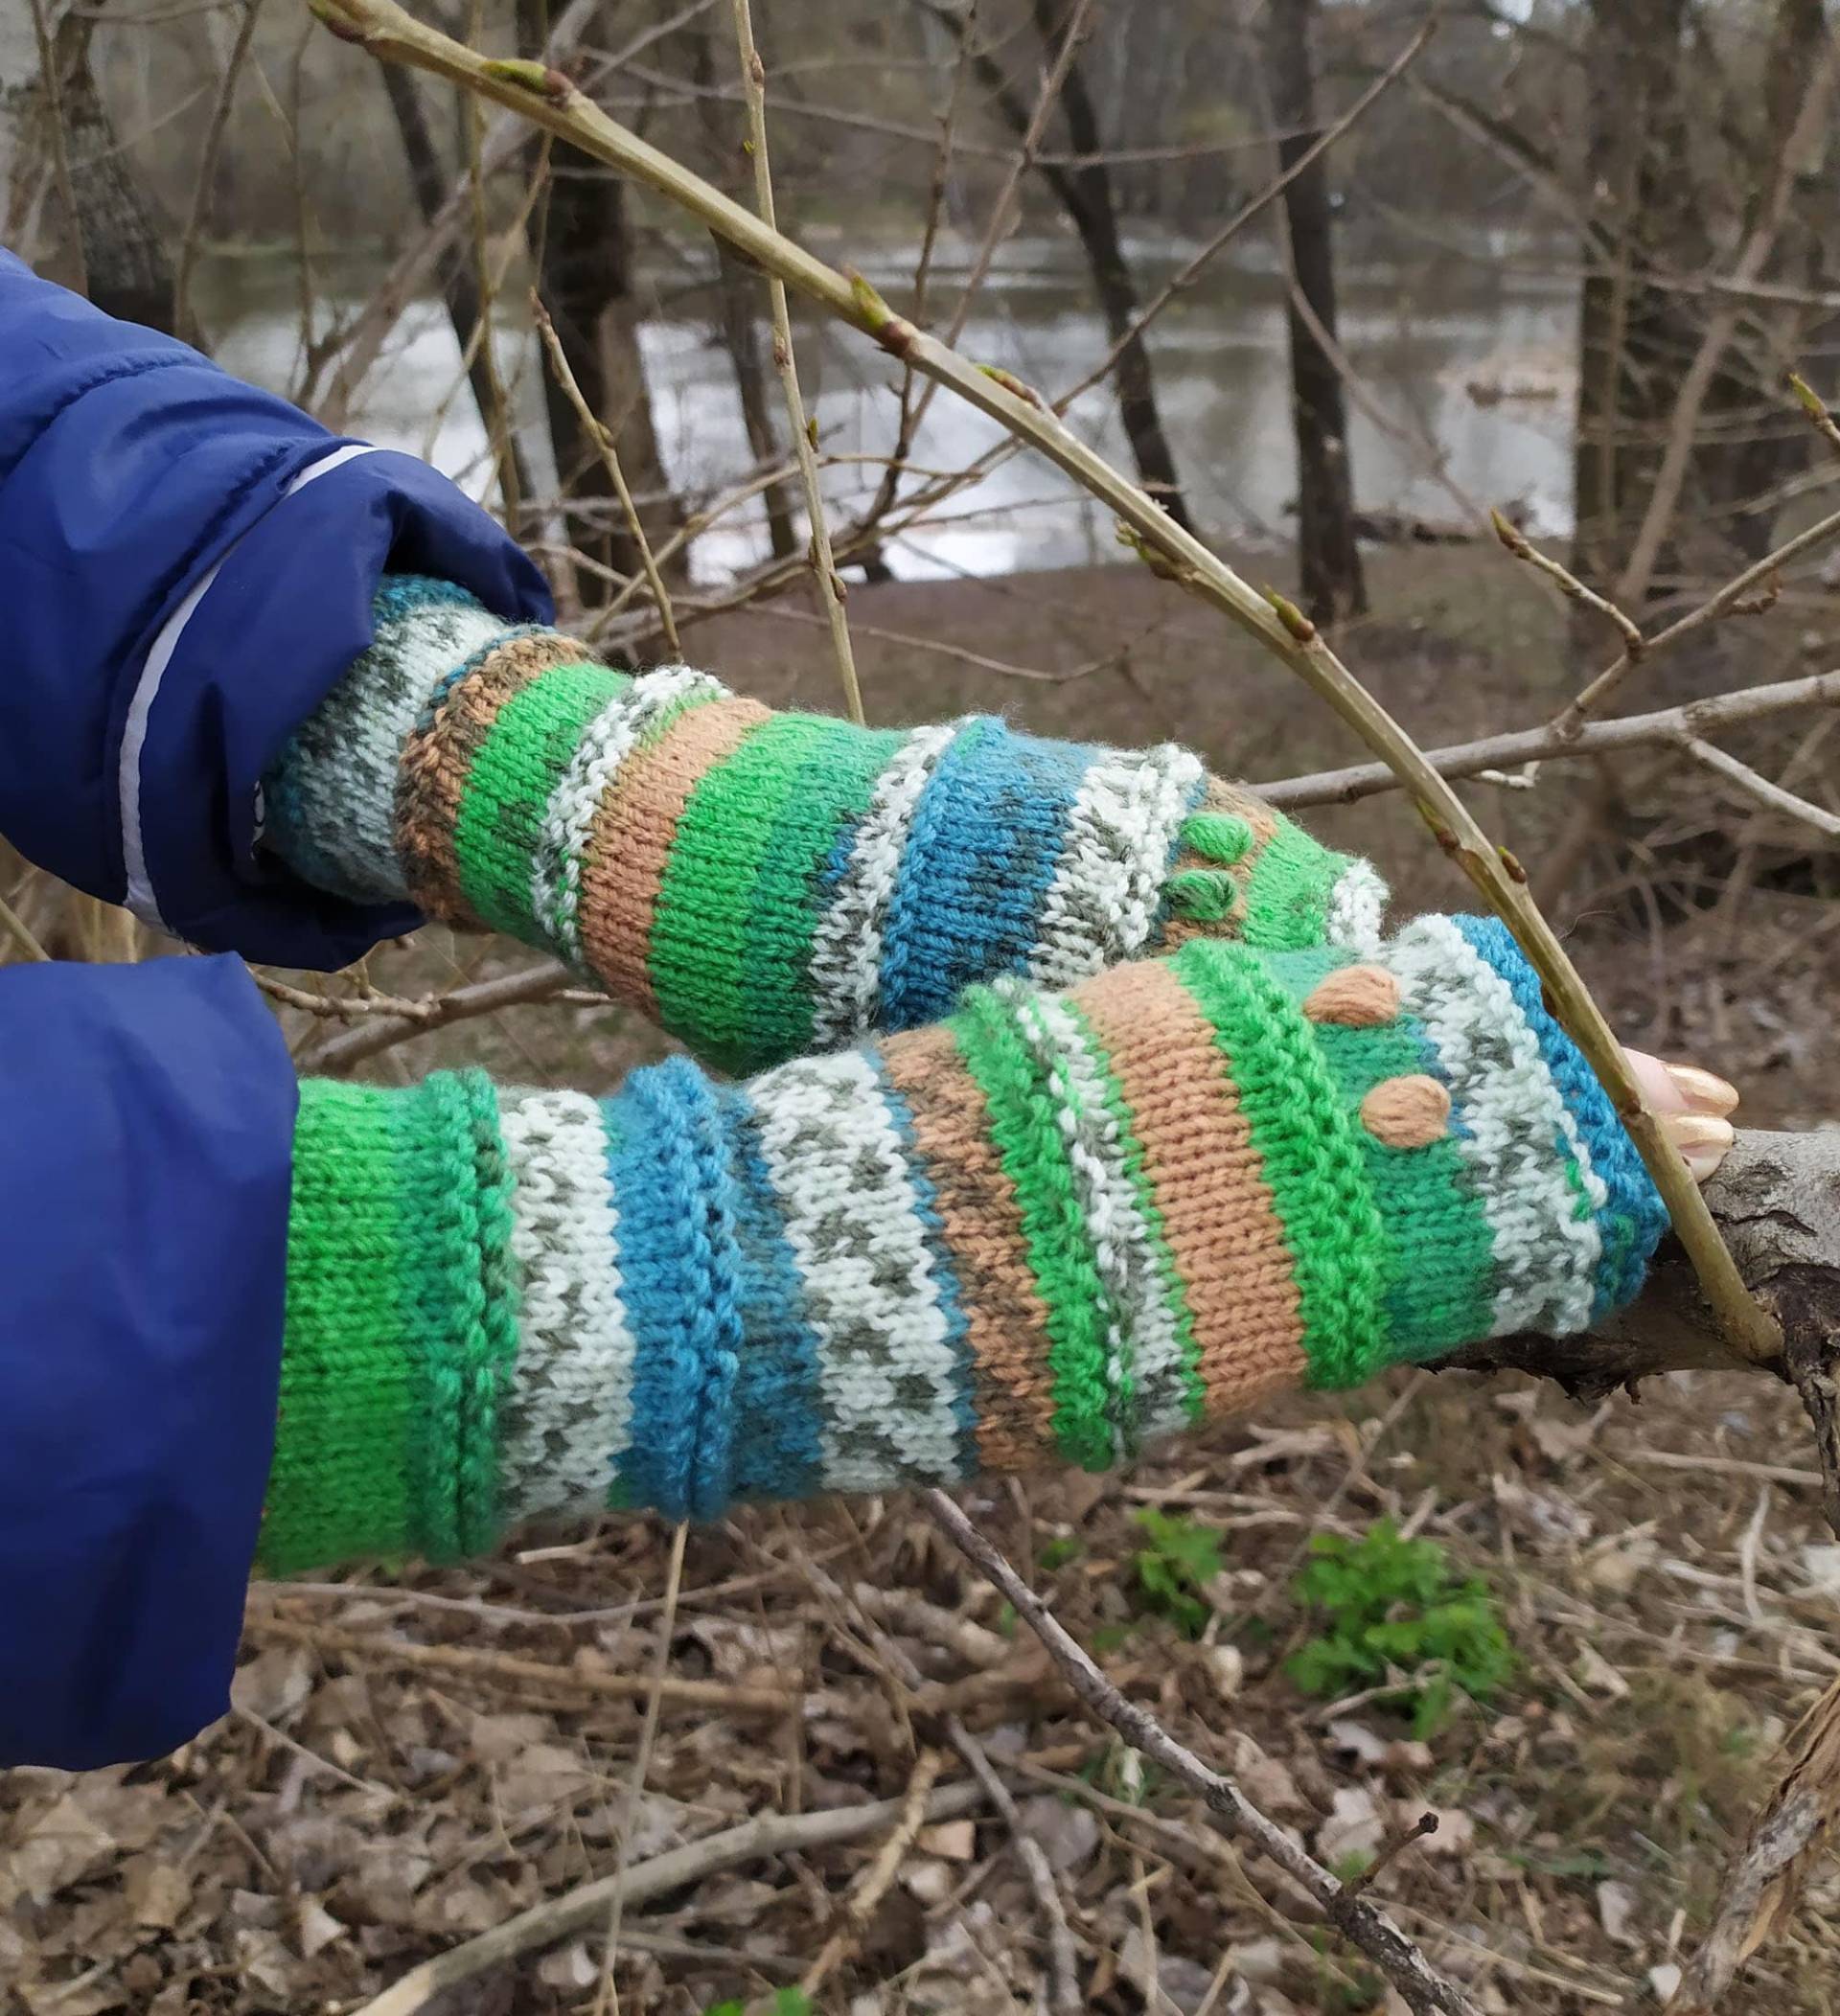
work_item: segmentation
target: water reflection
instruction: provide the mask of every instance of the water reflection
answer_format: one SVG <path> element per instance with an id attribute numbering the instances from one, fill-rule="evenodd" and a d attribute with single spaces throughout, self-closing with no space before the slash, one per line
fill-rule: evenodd
<path id="1" fill-rule="evenodd" d="M 1350 402 L 1351 446 L 1361 506 L 1438 522 L 1460 521 L 1462 506 L 1435 470 L 1479 505 L 1517 506 L 1536 533 L 1569 530 L 1573 290 L 1518 272 L 1507 259 L 1344 263 L 1342 340 L 1367 396 Z M 1163 417 L 1197 520 L 1231 541 L 1283 538 L 1294 487 L 1282 294 L 1277 276 L 1247 262 L 1209 274 L 1153 325 L 1152 343 Z M 899 575 L 994 574 L 1116 556 L 1109 517 L 1041 459 L 1021 454 L 889 547 L 887 561 Z M 1007 244 L 958 347 L 1052 392 L 1083 378 L 1108 350 L 1073 248 L 1054 238 L 1022 238 Z M 705 301 L 678 289 L 641 333 L 662 449 L 675 486 L 700 498 L 722 491 L 751 467 L 732 377 Z M 411 308 L 364 387 L 351 424 L 369 439 L 426 456 L 478 495 L 489 478 L 483 433 L 442 306 L 424 300 Z M 218 355 L 229 369 L 283 392 L 295 383 L 300 351 L 291 262 L 212 261 L 200 295 Z M 897 366 L 850 332 L 801 318 L 796 332 L 806 398 L 830 451 L 886 455 L 893 441 Z M 539 479 L 550 482 L 534 342 L 509 299 L 494 329 L 494 344 Z M 958 469 L 1001 441 L 996 424 L 944 393 L 932 403 L 912 451 L 917 464 Z M 718 579 L 759 557 L 766 541 L 757 505 L 698 539 L 693 564 L 700 579 Z M 1129 452 L 1104 387 L 1083 396 L 1070 416 L 1082 434 L 1126 468 Z M 315 265 L 322 316 L 356 307 L 378 273 L 347 261 Z M 827 471 L 826 493 L 844 515 L 873 492 L 879 470 L 859 464 Z M 1181 263 L 1185 248 L 1165 241 L 1138 241 L 1131 250 L 1146 292 Z M 868 263 L 869 276 L 898 302 L 913 263 L 910 250 L 891 246 Z M 935 269 L 934 311 L 950 312 L 964 267 L 946 257 Z"/>

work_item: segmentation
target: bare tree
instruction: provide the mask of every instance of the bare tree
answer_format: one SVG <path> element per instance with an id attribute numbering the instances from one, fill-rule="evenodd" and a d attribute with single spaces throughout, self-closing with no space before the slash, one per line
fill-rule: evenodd
<path id="1" fill-rule="evenodd" d="M 1034 164 L 1069 217 L 1081 241 L 1109 336 L 1118 350 L 1116 370 L 1119 416 L 1140 480 L 1183 530 L 1193 529 L 1157 399 L 1152 361 L 1139 323 L 1142 303 L 1122 241 L 1099 119 L 1078 53 L 1066 65 L 1059 100 L 1073 157 L 1070 161 L 1041 160 Z M 1029 134 L 1035 114 L 989 51 L 975 47 L 971 60 L 997 111 L 1020 141 Z M 1032 22 L 1045 53 L 1058 51 L 1068 32 L 1073 0 L 1029 0 Z M 927 0 L 928 11 L 962 37 L 968 31 L 964 18 Z"/>
<path id="2" fill-rule="evenodd" d="M 48 275 L 85 293 L 112 315 L 172 332 L 173 272 L 156 220 L 126 159 L 96 82 L 91 64 L 91 40 L 104 4 L 60 11 L 49 0 L 0 7 L 0 240 Z"/>
<path id="3" fill-rule="evenodd" d="M 483 327 L 483 304 L 477 276 L 464 246 L 448 241 L 443 243 L 436 260 L 440 286 L 453 331 L 463 355 L 487 438 L 510 456 L 518 493 L 523 499 L 532 495 L 531 477 L 487 347 L 491 332 Z M 417 206 L 425 225 L 432 231 L 447 201 L 450 178 L 443 164 L 413 75 L 398 66 L 384 66 L 381 75 L 406 159 Z"/>
<path id="4" fill-rule="evenodd" d="M 540 290 L 578 386 L 589 409 L 610 430 L 649 542 L 661 546 L 682 519 L 664 469 L 639 342 L 642 300 L 624 182 L 566 144 L 558 143 L 551 151 L 548 188 L 532 220 Z M 547 413 L 563 497 L 581 507 L 568 512 L 571 543 L 591 561 L 632 578 L 641 571 L 640 553 L 622 518 L 601 447 L 588 435 L 572 401 L 545 357 L 544 378 Z M 548 27 L 545 0 L 518 0 L 519 44 L 533 53 L 542 50 Z M 580 592 L 590 602 L 604 598 L 605 579 L 583 568 Z"/>
<path id="5" fill-rule="evenodd" d="M 761 290 L 758 283 L 724 243 L 715 241 L 720 338 L 731 361 L 749 450 L 758 464 L 770 467 L 784 452 L 772 416 L 773 401 L 758 310 Z M 689 30 L 692 76 L 698 89 L 698 103 L 716 181 L 733 194 L 740 152 L 740 133 L 724 127 L 710 32 L 701 20 Z M 800 549 L 788 490 L 776 484 L 764 494 L 773 557 L 786 560 Z"/>
<path id="6" fill-rule="evenodd" d="M 1325 165 L 1319 157 L 1291 177 L 1282 193 L 1292 282 L 1288 311 L 1293 419 L 1298 454 L 1299 560 L 1302 604 L 1316 622 L 1328 625 L 1366 612 L 1368 600 L 1356 538 L 1351 472 L 1342 378 L 1318 332 L 1334 344 L 1337 327 L 1331 209 Z M 1267 63 L 1280 170 L 1288 172 L 1314 143 L 1319 129 L 1311 40 L 1315 0 L 1271 0 L 1267 33 Z"/>

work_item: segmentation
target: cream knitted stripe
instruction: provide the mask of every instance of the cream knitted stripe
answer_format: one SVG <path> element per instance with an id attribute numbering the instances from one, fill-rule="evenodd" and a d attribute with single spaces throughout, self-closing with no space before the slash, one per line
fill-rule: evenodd
<path id="1" fill-rule="evenodd" d="M 1472 1176 L 1490 1232 L 1497 1283 L 1491 1336 L 1531 1329 L 1562 1335 L 1585 1329 L 1590 1321 L 1602 1238 L 1594 1214 L 1607 1199 L 1602 1181 L 1590 1168 L 1574 1122 L 1541 1057 L 1539 1044 L 1504 981 L 1448 919 L 1422 918 L 1396 934 L 1382 950 L 1381 960 L 1399 979 L 1405 1007 L 1419 1019 L 1438 1054 L 1457 1111 L 1456 1144 Z M 1584 1190 L 1576 1188 L 1554 1148 L 1562 1139 L 1573 1152 Z"/>
<path id="2" fill-rule="evenodd" d="M 1326 908 L 1325 930 L 1328 944 L 1368 958 L 1378 948 L 1390 891 L 1376 871 L 1366 860 L 1354 859 L 1332 885 Z"/>
<path id="3" fill-rule="evenodd" d="M 1108 966 L 1137 957 L 1145 950 L 1156 925 L 1162 893 L 1182 823 L 1205 773 L 1198 757 L 1167 744 L 1138 755 L 1103 751 L 1087 770 L 1070 812 L 1054 876 L 1043 902 L 1028 975 L 1038 986 L 1068 987 Z"/>
<path id="4" fill-rule="evenodd" d="M 919 729 L 908 737 L 878 779 L 838 886 L 814 933 L 809 971 L 814 997 L 813 1040 L 823 1048 L 845 1042 L 875 1024 L 885 926 L 910 829 L 924 788 L 943 756 L 967 723 L 961 721 Z"/>
<path id="5" fill-rule="evenodd" d="M 685 666 L 672 666 L 639 676 L 591 722 L 547 801 L 532 869 L 532 910 L 549 945 L 565 963 L 579 970 L 583 962 L 579 922 L 581 875 L 596 812 L 624 764 L 663 712 L 687 698 L 725 698 L 727 689 L 711 676 Z"/>
<path id="6" fill-rule="evenodd" d="M 608 1168 L 608 1137 L 598 1101 L 571 1090 L 501 1094 L 500 1126 L 514 1178 L 512 1251 L 521 1273 L 519 1342 L 509 1393 L 501 1407 L 501 1498 L 506 1519 L 605 1502 L 631 1437 L 635 1344 L 623 1306 L 616 1206 Z"/>
<path id="7" fill-rule="evenodd" d="M 1167 1296 L 1162 1263 L 1126 1160 L 1125 1147 L 1089 1032 L 1063 1001 L 1032 994 L 1022 980 L 1011 977 L 993 982 L 993 990 L 1010 1001 L 1018 1028 L 1054 1090 L 1056 1113 L 1099 1277 L 1107 1294 L 1108 1377 L 1113 1392 L 1112 1419 L 1115 1448 L 1124 1456 L 1143 1438 L 1164 1435 L 1190 1423 L 1189 1387 L 1182 1341 Z M 1132 1387 L 1128 1405 L 1120 1405 L 1119 1387 L 1128 1377 Z"/>
<path id="8" fill-rule="evenodd" d="M 397 853 L 394 815 L 397 774 L 402 749 L 427 699 L 450 669 L 487 648 L 506 630 L 506 623 L 476 605 L 440 600 L 380 617 L 371 645 L 342 679 L 325 695 L 297 735 L 286 775 L 300 796 L 302 820 L 343 881 L 336 892 L 370 902 L 409 900 L 408 889 Z"/>
<path id="9" fill-rule="evenodd" d="M 897 1478 L 954 1481 L 961 1475 L 955 1353 L 915 1186 L 873 1056 L 862 1050 L 783 1065 L 750 1086 L 766 1174 L 782 1211 L 785 1236 L 801 1278 L 805 1318 L 816 1338 L 823 1417 L 820 1439 L 826 1489 L 883 1490 Z"/>

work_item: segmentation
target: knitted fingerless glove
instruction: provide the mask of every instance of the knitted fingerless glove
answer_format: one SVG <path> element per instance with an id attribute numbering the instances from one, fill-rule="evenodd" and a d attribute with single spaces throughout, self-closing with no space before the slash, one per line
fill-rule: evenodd
<path id="1" fill-rule="evenodd" d="M 308 1084 L 299 1127 L 281 1416 L 262 1551 L 275 1572 L 367 1555 L 468 1553 L 529 1514 L 614 1504 L 708 1520 L 731 1501 L 876 1489 L 1066 1460 L 1102 1468 L 1154 1438 L 1300 1382 L 1335 1388 L 1497 1333 L 1578 1331 L 1634 1294 L 1665 1217 L 1598 1082 L 1541 1005 L 1537 980 L 1496 923 L 1429 917 L 1354 957 L 1335 950 L 1267 952 L 1199 937 L 1171 959 L 1117 967 L 1057 997 L 1010 978 L 972 991 L 947 1023 L 719 1087 L 682 1059 L 636 1072 L 617 1097 L 494 1089 L 481 1075 L 437 1076 L 413 1091 Z"/>
<path id="2" fill-rule="evenodd" d="M 450 584 L 390 576 L 376 599 L 374 643 L 300 729 L 264 784 L 265 842 L 312 883 L 364 901 L 404 899 L 451 923 L 484 925 L 548 949 L 726 1070 L 744 1070 L 939 1019 L 969 984 L 1009 973 L 1051 988 L 1203 933 L 1267 949 L 1367 942 L 1377 930 L 1384 891 L 1370 867 L 1326 850 L 1251 794 L 1208 777 L 1197 758 L 1173 745 L 1133 754 L 1024 737 L 987 716 L 912 731 L 865 730 L 835 719 L 774 713 L 682 665 L 632 677 L 598 664 L 582 645 L 543 629 L 507 628 Z"/>

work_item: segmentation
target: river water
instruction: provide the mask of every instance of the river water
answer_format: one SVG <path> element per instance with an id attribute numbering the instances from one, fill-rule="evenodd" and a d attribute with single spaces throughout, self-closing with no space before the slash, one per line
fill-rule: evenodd
<path id="1" fill-rule="evenodd" d="M 1538 535 L 1569 530 L 1575 290 L 1540 274 L 1527 248 L 1484 243 L 1460 255 L 1439 251 L 1343 264 L 1340 337 L 1360 389 L 1349 404 L 1350 445 L 1359 505 L 1446 525 L 1473 521 L 1472 507 L 1511 509 Z M 1276 274 L 1244 254 L 1209 271 L 1152 326 L 1152 352 L 1162 410 L 1192 513 L 1205 529 L 1233 543 L 1284 541 L 1295 487 L 1282 286 Z M 1043 460 L 1024 453 L 890 542 L 886 556 L 898 576 L 993 575 L 1117 557 L 1110 518 Z M 678 271 L 659 277 L 660 309 L 643 325 L 642 344 L 662 448 L 674 487 L 700 502 L 734 485 L 751 467 L 728 358 L 713 338 L 708 296 Z M 1004 246 L 958 347 L 1052 394 L 1081 379 L 1108 350 L 1075 247 L 1056 238 L 1016 237 Z M 477 495 L 489 480 L 484 437 L 444 309 L 431 299 L 414 304 L 364 387 L 351 425 L 372 441 L 424 454 Z M 200 272 L 199 302 L 219 359 L 231 370 L 286 394 L 298 382 L 298 278 L 292 262 L 223 257 Z M 898 368 L 855 333 L 794 313 L 805 401 L 832 455 L 885 455 L 892 445 Z M 494 324 L 494 345 L 536 472 L 549 480 L 535 347 L 527 325 L 508 308 Z M 929 470 L 961 469 L 1000 440 L 996 424 L 942 391 L 928 410 L 911 459 Z M 757 506 L 698 538 L 692 571 L 704 582 L 726 577 L 765 550 Z M 344 261 L 315 263 L 316 312 L 326 317 L 359 303 L 377 271 Z M 1070 424 L 1123 467 L 1130 464 L 1108 389 L 1101 385 L 1074 403 Z M 867 499 L 880 476 L 876 466 L 847 463 L 826 471 L 826 494 L 841 516 Z M 1179 242 L 1139 238 L 1128 247 L 1145 297 L 1187 254 Z M 933 321 L 952 311 L 969 248 L 948 242 L 934 267 Z M 898 307 L 913 265 L 912 248 L 891 245 L 864 267 Z M 814 249 L 841 261 L 849 252 L 814 237 Z"/>

